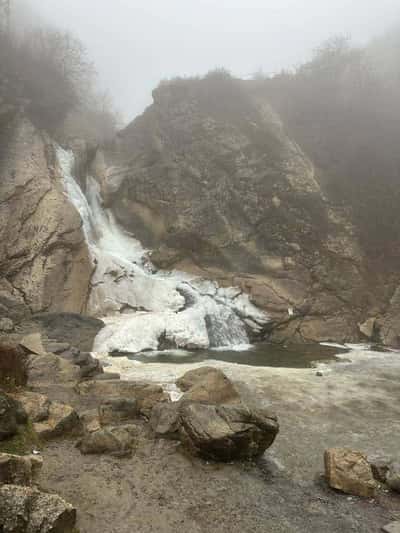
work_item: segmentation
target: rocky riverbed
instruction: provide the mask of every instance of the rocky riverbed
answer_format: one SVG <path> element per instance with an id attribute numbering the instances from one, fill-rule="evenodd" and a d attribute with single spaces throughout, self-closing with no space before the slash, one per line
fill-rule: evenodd
<path id="1" fill-rule="evenodd" d="M 268 408 L 279 416 L 280 431 L 271 448 L 257 460 L 224 464 L 191 456 L 178 442 L 155 437 L 144 429 L 148 423 L 139 418 L 135 423 L 141 431 L 130 457 L 116 457 L 108 454 L 84 455 L 75 445 L 77 439 L 66 436 L 48 441 L 42 450 L 43 466 L 38 482 L 42 490 L 56 493 L 77 508 L 77 526 L 81 533 L 175 532 L 179 528 L 201 533 L 205 531 L 310 533 L 331 532 L 377 532 L 391 520 L 400 519 L 400 497 L 382 486 L 374 498 L 359 498 L 334 491 L 328 487 L 324 478 L 323 454 L 327 447 L 349 447 L 373 455 L 398 456 L 400 396 L 397 380 L 400 369 L 400 354 L 396 352 L 376 352 L 360 347 L 340 356 L 341 361 L 320 366 L 316 369 L 260 368 L 213 361 L 195 364 L 170 365 L 166 363 L 136 364 L 126 358 L 101 358 L 103 362 L 112 363 L 105 371 L 120 371 L 123 378 L 163 386 L 165 390 L 177 392 L 176 379 L 192 369 L 211 365 L 224 371 L 250 408 Z M 82 420 L 95 404 L 93 396 L 82 392 L 93 390 L 92 382 L 84 381 L 77 388 L 75 375 L 66 361 L 56 370 L 57 365 L 39 364 L 37 360 L 31 385 L 35 392 L 43 392 L 53 401 L 67 402 L 75 408 Z"/>

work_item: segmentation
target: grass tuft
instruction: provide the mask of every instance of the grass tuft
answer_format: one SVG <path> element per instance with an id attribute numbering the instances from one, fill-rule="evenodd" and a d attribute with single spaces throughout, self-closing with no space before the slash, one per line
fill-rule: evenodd
<path id="1" fill-rule="evenodd" d="M 40 440 L 34 429 L 33 425 L 30 421 L 25 425 L 19 426 L 18 433 L 11 438 L 4 441 L 0 441 L 0 452 L 16 455 L 23 455 L 30 454 L 33 449 L 41 449 L 41 444 Z"/>

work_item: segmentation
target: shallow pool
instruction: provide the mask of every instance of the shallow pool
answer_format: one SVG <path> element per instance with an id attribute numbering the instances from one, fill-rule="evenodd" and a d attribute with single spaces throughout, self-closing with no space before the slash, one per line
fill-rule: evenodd
<path id="1" fill-rule="evenodd" d="M 219 361 L 253 366 L 264 367 L 309 368 L 316 366 L 317 362 L 326 362 L 338 360 L 336 356 L 339 353 L 346 353 L 348 350 L 330 346 L 324 346 L 316 344 L 304 345 L 297 345 L 283 346 L 264 343 L 240 349 L 226 349 L 191 351 L 175 350 L 159 352 L 147 352 L 139 354 L 122 354 L 130 359 L 144 363 L 159 363 L 180 364 L 197 363 L 207 361 Z"/>

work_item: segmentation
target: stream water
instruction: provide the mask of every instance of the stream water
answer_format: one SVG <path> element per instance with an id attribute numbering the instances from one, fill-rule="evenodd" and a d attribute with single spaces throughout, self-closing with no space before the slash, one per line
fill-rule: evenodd
<path id="1" fill-rule="evenodd" d="M 180 364 L 201 363 L 207 361 L 217 361 L 242 365 L 262 367 L 299 368 L 314 368 L 320 363 L 327 363 L 339 360 L 337 355 L 341 353 L 347 353 L 350 349 L 324 346 L 318 344 L 281 346 L 265 343 L 259 343 L 244 350 L 227 348 L 215 350 L 202 350 L 190 351 L 175 350 L 159 352 L 160 351 L 128 355 L 129 360 L 151 364 L 157 363 L 172 364 Z"/>

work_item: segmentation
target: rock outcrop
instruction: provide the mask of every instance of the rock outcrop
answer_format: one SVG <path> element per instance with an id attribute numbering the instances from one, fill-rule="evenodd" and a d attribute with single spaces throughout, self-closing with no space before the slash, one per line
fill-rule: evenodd
<path id="1" fill-rule="evenodd" d="M 52 141 L 47 135 L 39 131 L 22 115 L 16 114 L 0 123 L 0 316 L 18 321 L 34 313 L 49 311 L 84 311 L 92 268 L 81 228 L 81 221 L 77 212 L 66 199 Z"/>
<path id="2" fill-rule="evenodd" d="M 194 453 L 206 458 L 217 460 L 228 461 L 236 459 L 249 459 L 260 456 L 274 441 L 279 429 L 276 417 L 267 412 L 250 410 L 244 405 L 233 406 L 224 405 L 218 406 L 195 403 L 183 404 L 181 415 L 180 435 L 182 440 Z"/>
<path id="3" fill-rule="evenodd" d="M 357 232 L 345 208 L 331 202 L 324 191 L 316 168 L 297 144 L 289 138 L 278 116 L 265 102 L 258 101 L 238 83 L 222 74 L 214 74 L 200 80 L 179 80 L 163 84 L 153 93 L 154 103 L 118 136 L 112 151 L 97 156 L 95 168 L 105 203 L 110 207 L 121 224 L 154 251 L 151 256 L 153 263 L 162 268 L 177 268 L 218 280 L 224 286 L 236 286 L 249 293 L 253 302 L 268 312 L 272 319 L 269 330 L 271 340 L 301 342 L 334 340 L 343 341 L 359 338 L 358 324 L 367 320 L 367 311 L 380 300 L 367 278 L 363 253 L 357 238 Z"/>

